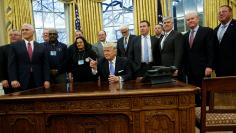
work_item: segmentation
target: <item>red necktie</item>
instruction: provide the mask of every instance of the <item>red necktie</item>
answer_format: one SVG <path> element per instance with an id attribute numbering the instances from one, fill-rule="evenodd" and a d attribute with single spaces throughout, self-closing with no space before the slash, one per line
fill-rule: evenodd
<path id="1" fill-rule="evenodd" d="M 30 41 L 28 44 L 28 49 L 27 47 L 28 50 L 28 54 L 31 61 L 32 59 L 32 51 L 33 53 L 32 48 Z"/>
<path id="2" fill-rule="evenodd" d="M 194 32 L 196 31 L 192 30 L 190 34 L 189 42 L 190 48 L 192 48 L 194 37 Z"/>

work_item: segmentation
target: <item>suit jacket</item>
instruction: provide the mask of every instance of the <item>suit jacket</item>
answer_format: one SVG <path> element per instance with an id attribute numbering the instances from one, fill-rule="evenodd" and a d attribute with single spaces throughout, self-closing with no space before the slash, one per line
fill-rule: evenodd
<path id="1" fill-rule="evenodd" d="M 132 75 L 130 63 L 127 61 L 129 60 L 123 57 L 118 57 L 117 55 L 116 59 L 115 68 L 115 76 L 120 76 L 122 77 L 124 81 L 131 79 Z M 109 63 L 107 59 L 103 58 L 101 58 L 98 63 L 98 75 L 99 75 L 101 80 L 104 81 L 108 81 L 109 75 L 110 75 L 109 68 Z"/>
<path id="2" fill-rule="evenodd" d="M 166 66 L 174 66 L 178 68 L 178 69 L 181 68 L 183 55 L 183 48 L 184 50 L 183 43 L 183 35 L 180 33 L 176 31 L 172 30 L 166 38 L 163 43 L 163 48 L 161 50 L 161 65 Z M 161 41 L 160 39 L 159 43 L 159 45 Z"/>
<path id="3" fill-rule="evenodd" d="M 124 37 L 120 38 L 117 42 L 117 56 L 124 57 L 128 57 L 128 51 L 131 44 L 132 40 L 133 39 L 137 36 L 133 35 L 129 35 L 128 44 L 127 43 L 127 48 L 125 51 L 124 44 Z"/>
<path id="4" fill-rule="evenodd" d="M 141 47 L 142 49 L 141 42 L 141 37 L 140 35 L 136 37 L 135 37 L 132 42 L 130 46 L 129 52 L 128 54 L 128 58 L 130 61 L 132 65 L 133 71 L 136 72 L 141 68 L 141 62 L 142 64 L 141 60 L 142 52 Z M 152 51 L 153 61 L 152 65 L 160 65 L 161 56 L 160 53 L 160 47 L 158 45 L 158 41 L 156 37 L 152 36 L 151 37 L 151 45 Z"/>
<path id="5" fill-rule="evenodd" d="M 19 81 L 21 85 L 21 89 L 27 89 L 29 82 L 30 74 L 32 71 L 33 80 L 36 86 L 36 87 L 43 86 L 44 81 L 49 81 L 49 67 L 47 51 L 45 47 L 36 42 L 33 43 L 34 47 L 32 57 L 32 61 L 30 61 L 25 42 L 26 41 L 22 40 L 14 44 L 12 44 L 9 54 L 9 63 L 8 61 L 9 75 L 10 81 L 18 80 Z"/>
<path id="6" fill-rule="evenodd" d="M 6 80 L 10 79 L 8 77 L 8 57 L 10 46 L 10 44 L 6 44 L 8 45 L 1 46 L 0 49 L 0 83 L 2 80 Z"/>
<path id="7" fill-rule="evenodd" d="M 204 77 L 205 73 L 205 68 L 208 67 L 212 68 L 213 66 L 214 55 L 213 40 L 213 30 L 207 27 L 203 27 L 199 26 L 199 28 L 197 32 L 193 41 L 192 47 L 190 49 L 189 41 L 189 37 L 190 31 L 185 34 L 184 37 L 184 58 L 185 70 L 188 74 L 191 73 L 191 74 L 199 76 Z"/>
<path id="8" fill-rule="evenodd" d="M 219 24 L 214 30 L 214 40 L 216 55 L 215 62 L 216 66 L 215 71 L 217 76 L 231 76 L 236 75 L 236 61 L 235 63 L 236 55 L 236 20 L 233 19 L 230 23 L 225 33 L 224 34 L 222 39 L 221 42 L 219 42 L 217 36 L 217 32 L 220 26 Z"/>
<path id="9" fill-rule="evenodd" d="M 101 42 L 98 42 L 94 44 L 92 48 L 96 53 L 96 54 L 98 58 L 99 59 L 103 57 L 104 57 L 103 46 Z"/>

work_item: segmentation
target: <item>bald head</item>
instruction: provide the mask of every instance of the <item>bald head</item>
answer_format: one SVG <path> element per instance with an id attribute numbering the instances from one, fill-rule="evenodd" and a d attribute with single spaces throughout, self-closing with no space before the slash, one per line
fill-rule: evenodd
<path id="1" fill-rule="evenodd" d="M 33 26 L 30 24 L 23 24 L 21 30 L 23 40 L 24 39 L 28 41 L 32 41 L 33 40 L 33 36 L 34 32 L 35 31 Z"/>

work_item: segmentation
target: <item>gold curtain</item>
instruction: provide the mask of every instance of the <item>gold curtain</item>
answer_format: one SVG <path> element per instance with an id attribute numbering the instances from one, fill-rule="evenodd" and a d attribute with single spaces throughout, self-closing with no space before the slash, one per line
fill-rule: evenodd
<path id="1" fill-rule="evenodd" d="M 6 22 L 5 26 L 6 34 L 10 34 L 9 33 L 10 30 L 15 29 L 20 30 L 21 26 L 25 23 L 33 24 L 32 9 L 32 4 L 31 0 L 4 0 L 4 4 L 5 18 Z M 9 39 L 8 35 L 7 38 L 8 43 L 10 42 Z"/>
<path id="2" fill-rule="evenodd" d="M 236 19 L 236 0 L 230 0 L 230 6 L 232 7 L 233 11 L 233 18 Z"/>
<path id="3" fill-rule="evenodd" d="M 221 5 L 228 5 L 228 0 L 204 0 L 204 22 L 205 26 L 212 27 L 210 28 L 215 28 L 219 23 L 218 19 L 217 18 L 218 10 Z"/>
<path id="4" fill-rule="evenodd" d="M 73 0 L 75 1 L 68 3 L 68 9 L 69 23 L 68 21 L 69 29 L 69 44 L 72 44 L 74 42 L 75 32 L 75 18 L 76 20 L 75 11 L 75 5 L 77 4 L 77 0 Z"/>
<path id="5" fill-rule="evenodd" d="M 140 22 L 140 21 L 145 20 L 149 21 L 150 23 L 150 34 L 153 34 L 154 32 L 154 27 L 157 22 L 157 0 L 135 0 L 133 1 L 134 3 L 134 20 L 135 28 L 135 32 L 137 35 L 140 34 L 139 28 Z"/>
<path id="6" fill-rule="evenodd" d="M 88 41 L 88 42 L 93 43 L 97 42 L 97 34 L 101 29 L 102 31 L 102 10 L 101 3 L 93 0 L 78 0 L 79 12 L 80 19 L 81 29 L 82 30 L 85 37 Z"/>
<path id="7" fill-rule="evenodd" d="M 162 8 L 163 17 L 168 16 L 170 16 L 171 10 L 171 0 L 161 0 L 161 4 Z"/>

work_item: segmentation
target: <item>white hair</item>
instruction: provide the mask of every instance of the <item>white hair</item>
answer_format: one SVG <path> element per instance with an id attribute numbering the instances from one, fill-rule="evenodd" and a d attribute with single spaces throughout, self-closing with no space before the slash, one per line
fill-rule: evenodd
<path id="1" fill-rule="evenodd" d="M 35 31 L 34 27 L 33 26 L 33 25 L 25 23 L 25 24 L 22 25 L 22 27 L 27 27 L 32 30 Z"/>
<path id="2" fill-rule="evenodd" d="M 198 18 L 198 13 L 195 11 L 190 11 L 192 12 L 188 12 L 185 14 L 185 18 L 189 16 L 197 16 Z"/>
<path id="3" fill-rule="evenodd" d="M 169 16 L 165 16 L 167 17 L 163 17 L 163 22 L 168 20 L 172 20 L 170 21 L 173 22 L 173 17 Z"/>
<path id="4" fill-rule="evenodd" d="M 117 43 L 113 42 L 107 42 L 104 46 L 104 48 L 112 47 L 114 49 L 118 48 L 117 47 Z"/>
<path id="5" fill-rule="evenodd" d="M 125 30 L 129 30 L 129 27 L 126 25 L 121 25 L 120 28 L 120 30 L 127 29 Z"/>

